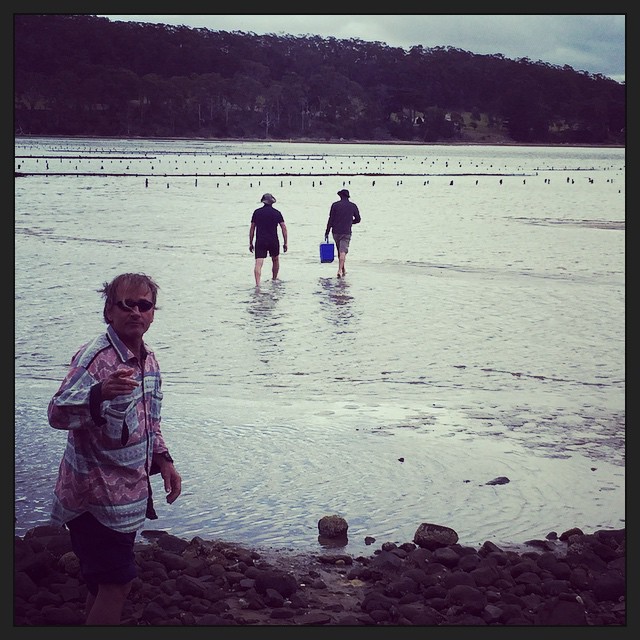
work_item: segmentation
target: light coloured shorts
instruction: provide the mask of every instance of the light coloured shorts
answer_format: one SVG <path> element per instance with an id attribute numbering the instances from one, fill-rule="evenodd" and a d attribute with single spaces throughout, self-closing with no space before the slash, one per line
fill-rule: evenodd
<path id="1" fill-rule="evenodd" d="M 351 234 L 335 234 L 334 232 L 333 237 L 336 247 L 338 253 L 348 253 L 351 236 Z"/>

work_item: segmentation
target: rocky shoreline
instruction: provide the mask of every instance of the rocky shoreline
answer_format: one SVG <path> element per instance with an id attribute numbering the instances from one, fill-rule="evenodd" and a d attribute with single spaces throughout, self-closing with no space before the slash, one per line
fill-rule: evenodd
<path id="1" fill-rule="evenodd" d="M 519 551 L 505 550 L 487 540 L 478 550 L 445 540 L 416 538 L 421 543 L 385 543 L 369 557 L 324 553 L 293 554 L 288 552 L 251 550 L 232 543 L 193 538 L 191 542 L 157 530 L 150 542 L 138 541 L 135 552 L 139 571 L 123 613 L 122 626 L 296 626 L 626 626 L 626 530 L 600 530 L 588 535 L 576 528 L 560 534 L 551 533 L 543 540 L 529 540 Z M 82 626 L 86 591 L 66 528 L 40 525 L 14 538 L 14 626 Z"/>

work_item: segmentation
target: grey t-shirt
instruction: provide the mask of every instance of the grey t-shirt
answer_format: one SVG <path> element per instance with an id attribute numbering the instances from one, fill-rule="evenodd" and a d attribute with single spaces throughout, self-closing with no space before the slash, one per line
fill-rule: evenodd
<path id="1" fill-rule="evenodd" d="M 332 229 L 334 234 L 350 234 L 352 229 L 352 224 L 358 224 L 361 220 L 359 210 L 356 204 L 346 199 L 335 202 L 331 205 L 328 223 L 326 228 L 327 233 Z"/>

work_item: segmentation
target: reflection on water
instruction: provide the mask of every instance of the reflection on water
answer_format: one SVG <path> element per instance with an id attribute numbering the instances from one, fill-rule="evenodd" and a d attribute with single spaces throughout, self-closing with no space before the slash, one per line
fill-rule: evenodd
<path id="1" fill-rule="evenodd" d="M 256 287 L 251 293 L 248 311 L 258 323 L 263 323 L 270 324 L 274 318 L 274 312 L 276 309 L 278 301 L 284 296 L 284 283 L 279 280 L 272 280 L 266 285 L 270 288 L 262 287 Z"/>
<path id="2" fill-rule="evenodd" d="M 278 307 L 278 303 L 285 295 L 285 283 L 280 280 L 270 280 L 251 291 L 247 309 L 250 319 L 247 328 L 247 332 L 253 340 L 257 356 L 264 361 L 270 356 L 282 353 L 286 330 L 285 315 Z"/>
<path id="3" fill-rule="evenodd" d="M 339 333 L 344 334 L 356 333 L 356 326 L 357 316 L 354 311 L 354 296 L 350 294 L 350 286 L 349 281 L 345 278 L 319 278 L 318 280 L 321 287 L 320 303 L 325 316 L 328 320 L 341 329 Z"/>

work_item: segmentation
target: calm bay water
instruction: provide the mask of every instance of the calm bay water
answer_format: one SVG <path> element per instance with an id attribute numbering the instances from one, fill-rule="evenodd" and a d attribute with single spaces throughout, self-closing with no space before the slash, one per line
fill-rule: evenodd
<path id="1" fill-rule="evenodd" d="M 147 524 L 184 537 L 216 537 L 256 546 L 316 550 L 318 519 L 336 512 L 349 521 L 348 553 L 365 551 L 364 536 L 401 543 L 410 540 L 421 521 L 453 526 L 466 544 L 519 542 L 576 526 L 591 529 L 625 526 L 625 153 L 623 149 L 257 143 L 16 139 L 16 145 L 15 220 L 15 465 L 16 534 L 47 521 L 53 486 L 67 435 L 48 426 L 45 410 L 78 346 L 104 328 L 98 287 L 122 271 L 145 271 L 160 284 L 159 308 L 146 340 L 156 350 L 164 375 L 163 433 L 183 478 L 183 496 L 172 506 L 159 502 L 159 520 Z M 289 252 L 281 257 L 281 279 L 272 283 L 267 259 L 260 288 L 255 289 L 248 240 L 249 219 L 264 192 L 273 193 L 289 227 Z M 336 279 L 337 263 L 321 265 L 318 252 L 330 206 L 342 186 L 348 187 L 364 221 L 355 227 L 345 280 Z M 509 476 L 508 485 L 486 486 L 496 476 Z"/>

